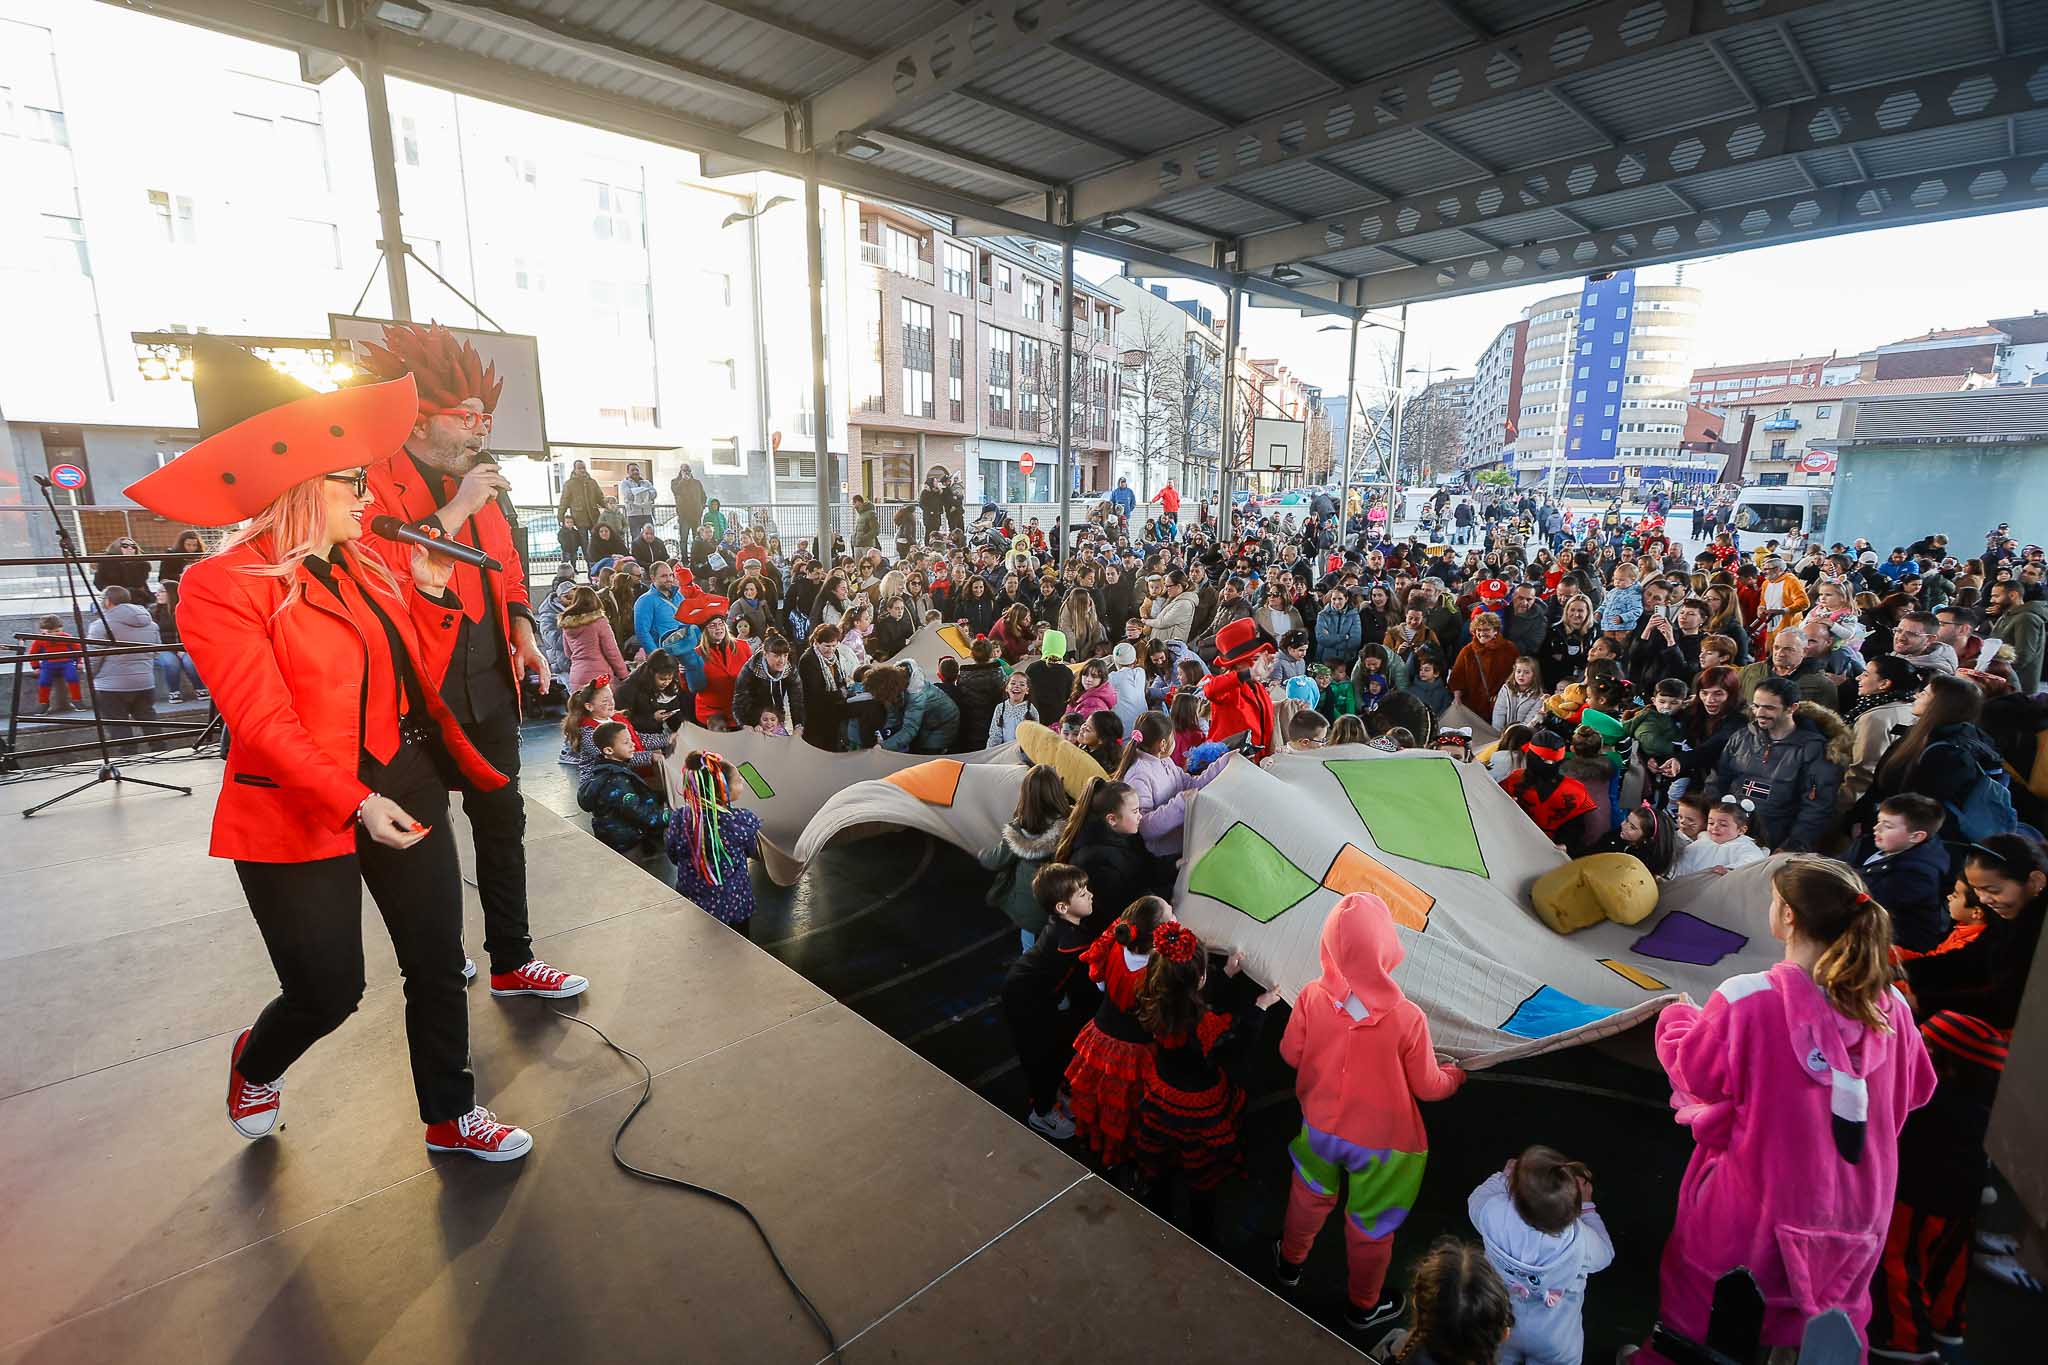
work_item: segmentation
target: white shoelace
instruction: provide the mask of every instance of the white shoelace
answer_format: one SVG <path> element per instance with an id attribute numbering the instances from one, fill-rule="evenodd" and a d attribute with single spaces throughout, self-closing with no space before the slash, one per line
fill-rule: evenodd
<path id="1" fill-rule="evenodd" d="M 559 985 L 566 977 L 566 973 L 552 967 L 538 959 L 533 959 L 521 969 L 522 973 L 532 978 L 542 985 L 551 988 Z"/>
<path id="2" fill-rule="evenodd" d="M 259 1084 L 242 1079 L 240 1083 L 241 1089 L 238 1103 L 244 1107 L 260 1105 L 266 1101 L 275 1099 L 281 1094 L 282 1077 L 270 1083 Z"/>
<path id="3" fill-rule="evenodd" d="M 500 1132 L 507 1131 L 507 1126 L 496 1121 L 493 1114 L 483 1106 L 477 1105 L 468 1113 L 458 1120 L 458 1129 L 464 1137 L 487 1143 L 494 1141 Z"/>

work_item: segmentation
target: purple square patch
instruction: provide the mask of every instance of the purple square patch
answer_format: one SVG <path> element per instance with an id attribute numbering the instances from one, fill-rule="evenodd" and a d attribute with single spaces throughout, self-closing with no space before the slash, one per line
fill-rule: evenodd
<path id="1" fill-rule="evenodd" d="M 1714 964 L 1743 947 L 1747 941 L 1745 936 L 1711 923 L 1686 912 L 1674 911 L 1665 917 L 1652 931 L 1635 941 L 1633 951 L 1639 955 L 1705 966 Z"/>

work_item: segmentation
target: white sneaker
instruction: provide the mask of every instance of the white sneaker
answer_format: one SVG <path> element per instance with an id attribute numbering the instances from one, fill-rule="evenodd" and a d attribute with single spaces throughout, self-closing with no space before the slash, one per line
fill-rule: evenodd
<path id="1" fill-rule="evenodd" d="M 1029 1113 L 1027 1123 L 1035 1131 L 1056 1141 L 1064 1141 L 1074 1137 L 1076 1130 L 1073 1120 L 1057 1108 L 1049 1114 Z"/>
<path id="2" fill-rule="evenodd" d="M 466 956 L 464 960 L 463 971 L 463 976 L 466 982 L 475 980 L 479 972 L 473 958 Z"/>

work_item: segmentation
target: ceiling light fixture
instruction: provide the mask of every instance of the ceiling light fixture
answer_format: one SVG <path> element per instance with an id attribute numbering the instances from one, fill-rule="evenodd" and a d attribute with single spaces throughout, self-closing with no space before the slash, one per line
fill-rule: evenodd
<path id="1" fill-rule="evenodd" d="M 1118 215 L 1108 215 L 1102 221 L 1102 230 L 1108 233 L 1121 236 L 1131 235 L 1139 231 L 1140 225 L 1132 219 Z"/>
<path id="2" fill-rule="evenodd" d="M 1303 277 L 1299 270 L 1287 265 L 1281 265 L 1274 268 L 1270 275 L 1277 282 L 1291 284 L 1300 281 Z"/>
<path id="3" fill-rule="evenodd" d="M 371 10 L 371 17 L 385 24 L 410 31 L 420 31 L 432 13 L 426 6 L 410 0 L 377 0 Z"/>

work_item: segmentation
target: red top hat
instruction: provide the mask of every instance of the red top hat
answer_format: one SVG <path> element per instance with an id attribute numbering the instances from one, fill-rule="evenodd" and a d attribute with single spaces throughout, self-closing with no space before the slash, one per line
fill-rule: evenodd
<path id="1" fill-rule="evenodd" d="M 1273 651 L 1275 647 L 1271 640 L 1263 636 L 1254 622 L 1248 618 L 1241 618 L 1228 623 L 1216 633 L 1216 651 L 1215 666 L 1219 669 L 1230 669 L 1249 662 L 1260 654 Z"/>
<path id="2" fill-rule="evenodd" d="M 401 446 L 418 414 L 416 386 L 410 377 L 322 394 L 286 376 L 258 357 L 229 343 L 196 336 L 193 345 L 195 403 L 203 440 L 124 491 L 136 502 L 171 519 L 199 526 L 224 526 L 253 517 L 293 486 L 328 473 L 380 461 Z"/>

